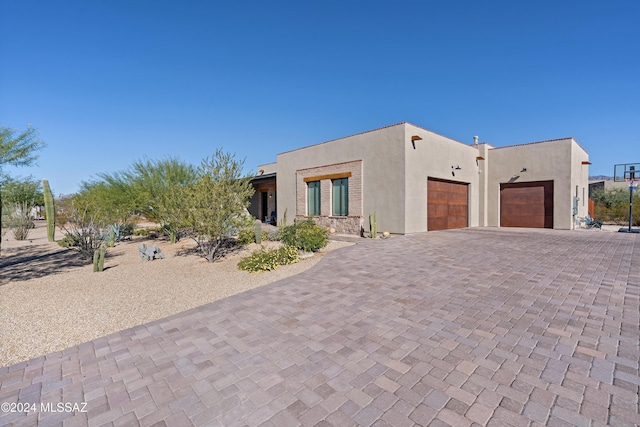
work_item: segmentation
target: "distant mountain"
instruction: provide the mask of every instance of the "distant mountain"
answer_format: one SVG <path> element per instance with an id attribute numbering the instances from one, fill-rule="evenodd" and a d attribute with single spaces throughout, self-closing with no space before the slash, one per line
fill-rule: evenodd
<path id="1" fill-rule="evenodd" d="M 602 175 L 597 175 L 595 176 L 589 176 L 589 180 L 592 181 L 612 181 L 614 177 Z"/>

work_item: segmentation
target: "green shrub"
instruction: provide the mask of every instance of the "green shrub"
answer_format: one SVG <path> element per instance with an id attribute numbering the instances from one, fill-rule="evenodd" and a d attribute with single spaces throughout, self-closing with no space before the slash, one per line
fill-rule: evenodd
<path id="1" fill-rule="evenodd" d="M 69 233 L 67 233 L 62 239 L 57 242 L 59 246 L 63 247 L 64 248 L 71 248 L 76 247 L 80 245 L 79 239 L 78 239 L 73 235 Z"/>
<path id="2" fill-rule="evenodd" d="M 279 248 L 267 251 L 263 249 L 255 251 L 250 255 L 242 259 L 238 264 L 239 269 L 251 272 L 258 272 L 274 270 L 275 269 L 282 265 L 292 264 L 299 261 L 299 256 L 298 249 L 292 246 L 285 245 Z"/>
<path id="3" fill-rule="evenodd" d="M 254 230 L 252 229 L 247 228 L 240 230 L 240 231 L 237 238 L 237 243 L 240 245 L 247 245 L 253 243 L 254 243 L 255 239 Z"/>
<path id="4" fill-rule="evenodd" d="M 315 224 L 312 220 L 309 219 L 301 221 L 296 221 L 293 225 L 283 227 L 280 232 L 282 242 L 286 245 L 290 245 L 307 252 L 315 252 L 327 245 L 328 241 L 328 234 L 327 230 Z"/>
<path id="5" fill-rule="evenodd" d="M 281 239 L 281 234 L 279 230 L 274 230 L 276 231 L 267 232 L 267 236 L 262 238 L 271 241 L 280 241 Z"/>
<path id="6" fill-rule="evenodd" d="M 236 240 L 239 245 L 247 245 L 255 242 L 255 233 L 254 229 L 250 228 L 240 230 Z M 268 231 L 263 229 L 262 234 L 262 240 L 270 240 Z"/>
<path id="7" fill-rule="evenodd" d="M 149 228 L 135 229 L 133 233 L 136 236 L 140 236 L 156 238 L 161 231 L 161 227 L 156 227 L 154 228 Z"/>

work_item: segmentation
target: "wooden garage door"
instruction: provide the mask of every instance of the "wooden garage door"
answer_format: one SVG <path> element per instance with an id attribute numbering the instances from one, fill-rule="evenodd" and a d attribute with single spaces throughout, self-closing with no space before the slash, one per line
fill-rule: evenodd
<path id="1" fill-rule="evenodd" d="M 553 181 L 536 181 L 538 182 L 514 183 L 509 183 L 501 184 L 500 191 L 500 226 L 507 227 L 546 228 L 553 228 Z"/>
<path id="2" fill-rule="evenodd" d="M 463 228 L 468 226 L 468 185 L 464 183 L 438 180 L 429 178 L 427 189 L 428 193 L 427 197 L 428 201 L 427 211 L 428 231 L 440 230 L 458 228 Z"/>

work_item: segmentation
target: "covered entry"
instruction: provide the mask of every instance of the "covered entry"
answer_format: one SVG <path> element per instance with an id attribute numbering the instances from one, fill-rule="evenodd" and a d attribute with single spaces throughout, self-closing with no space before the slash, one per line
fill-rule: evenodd
<path id="1" fill-rule="evenodd" d="M 512 183 L 500 184 L 500 226 L 505 227 L 548 228 L 553 228 L 553 204 L 554 192 L 553 181 L 538 181 L 534 182 Z"/>
<path id="2" fill-rule="evenodd" d="M 468 227 L 468 184 L 464 183 L 428 178 L 427 189 L 427 227 L 428 231 L 462 228 Z"/>

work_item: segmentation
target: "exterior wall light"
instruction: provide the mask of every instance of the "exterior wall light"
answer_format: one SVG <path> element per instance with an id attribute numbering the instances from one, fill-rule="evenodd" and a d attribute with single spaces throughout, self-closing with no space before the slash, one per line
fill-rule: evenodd
<path id="1" fill-rule="evenodd" d="M 413 149 L 415 150 L 415 141 L 422 140 L 422 139 L 423 138 L 418 135 L 415 135 L 411 136 L 411 141 Z"/>

